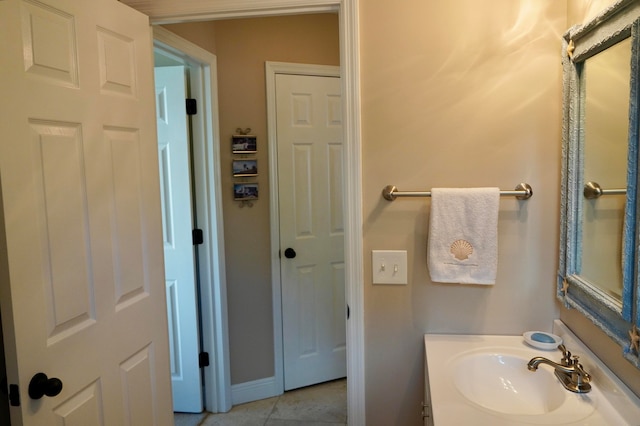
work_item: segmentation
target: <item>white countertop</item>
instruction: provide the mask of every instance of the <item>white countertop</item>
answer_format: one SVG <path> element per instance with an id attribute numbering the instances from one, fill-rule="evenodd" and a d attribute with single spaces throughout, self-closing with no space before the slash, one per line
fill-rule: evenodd
<path id="1" fill-rule="evenodd" d="M 526 358 L 542 356 L 556 362 L 560 362 L 561 354 L 559 350 L 547 351 L 534 348 L 525 343 L 522 336 L 456 335 L 428 334 L 424 336 L 428 382 L 425 398 L 429 403 L 434 426 L 484 425 L 497 426 L 512 426 L 522 424 L 554 424 L 592 426 L 640 426 L 640 400 L 614 376 L 602 362 L 598 359 L 558 320 L 554 326 L 554 333 L 564 338 L 567 349 L 580 357 L 580 362 L 591 376 L 592 391 L 585 394 L 577 394 L 564 389 L 558 380 L 557 385 L 565 393 L 566 400 L 576 404 L 591 404 L 594 408 L 578 420 L 571 416 L 571 421 L 567 422 L 562 410 L 566 411 L 567 407 L 541 415 L 506 414 L 485 407 L 466 399 L 453 382 L 451 367 L 455 359 L 478 350 L 510 351 Z M 539 369 L 553 369 L 550 367 L 541 365 Z M 526 371 L 527 365 L 523 363 L 522 368 Z"/>

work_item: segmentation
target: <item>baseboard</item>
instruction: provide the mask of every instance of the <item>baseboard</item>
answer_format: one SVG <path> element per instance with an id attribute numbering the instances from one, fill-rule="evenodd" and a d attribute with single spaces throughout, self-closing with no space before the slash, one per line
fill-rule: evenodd
<path id="1" fill-rule="evenodd" d="M 231 386 L 232 404 L 236 405 L 272 397 L 282 394 L 277 388 L 275 377 L 269 377 L 263 379 L 237 384 Z"/>

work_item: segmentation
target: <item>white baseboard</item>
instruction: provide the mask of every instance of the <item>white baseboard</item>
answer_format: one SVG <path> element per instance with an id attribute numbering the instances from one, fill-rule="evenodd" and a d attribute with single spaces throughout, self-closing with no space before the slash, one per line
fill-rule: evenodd
<path id="1" fill-rule="evenodd" d="M 269 377 L 263 379 L 237 384 L 231 386 L 232 404 L 236 405 L 277 396 L 283 393 L 277 390 L 275 377 Z"/>

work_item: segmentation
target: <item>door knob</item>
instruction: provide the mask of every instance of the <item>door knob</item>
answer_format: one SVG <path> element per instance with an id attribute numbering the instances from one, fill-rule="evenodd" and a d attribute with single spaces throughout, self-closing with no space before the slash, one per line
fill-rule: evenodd
<path id="1" fill-rule="evenodd" d="M 61 392 L 63 385 L 61 380 L 57 378 L 48 378 L 46 374 L 42 373 L 37 373 L 32 378 L 29 384 L 28 393 L 32 399 L 39 399 L 45 396 L 53 397 L 58 395 Z"/>
<path id="2" fill-rule="evenodd" d="M 287 248 L 286 250 L 285 248 L 284 254 L 286 258 L 291 259 L 296 257 L 296 253 L 294 249 L 292 248 Z"/>

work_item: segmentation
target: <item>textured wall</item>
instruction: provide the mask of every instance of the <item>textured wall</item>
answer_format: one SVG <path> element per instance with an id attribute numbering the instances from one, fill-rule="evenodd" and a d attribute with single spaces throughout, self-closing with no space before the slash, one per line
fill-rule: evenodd
<path id="1" fill-rule="evenodd" d="M 215 33 L 215 24 L 210 21 L 204 21 L 202 22 L 196 22 L 181 24 L 164 25 L 164 27 L 185 39 L 212 53 L 216 54 Z"/>
<path id="2" fill-rule="evenodd" d="M 561 142 L 561 89 L 560 36 L 566 24 L 566 4 L 552 0 L 530 1 L 497 0 L 487 3 L 468 0 L 442 2 L 404 1 L 401 7 L 382 0 L 363 0 L 360 4 L 363 160 L 366 357 L 366 412 L 369 425 L 420 425 L 420 404 L 423 394 L 423 358 L 422 337 L 423 333 L 518 334 L 531 329 L 549 330 L 557 313 L 554 291 L 557 262 Z M 405 190 L 426 190 L 433 187 L 497 186 L 509 190 L 522 180 L 531 184 L 535 195 L 527 201 L 501 197 L 499 216 L 498 276 L 495 286 L 468 286 L 431 283 L 425 263 L 430 199 L 398 199 L 391 204 L 380 197 L 380 190 L 389 183 Z M 409 286 L 372 286 L 370 254 L 371 249 L 407 249 L 409 257 Z"/>

